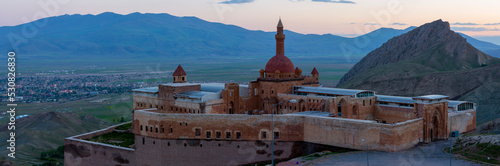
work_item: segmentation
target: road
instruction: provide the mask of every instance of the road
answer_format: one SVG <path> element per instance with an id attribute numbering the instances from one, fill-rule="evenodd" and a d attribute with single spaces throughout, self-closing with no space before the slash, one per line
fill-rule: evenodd
<path id="1" fill-rule="evenodd" d="M 449 155 L 443 151 L 444 148 L 449 146 L 449 142 L 445 140 L 443 141 L 439 141 L 397 152 L 386 152 L 372 151 L 368 152 L 369 164 L 371 166 L 411 166 L 432 166 L 436 165 L 443 166 L 450 165 Z M 346 165 L 353 166 L 367 166 L 367 155 L 365 151 L 354 152 L 328 155 L 310 162 L 309 165 L 316 166 Z M 452 158 L 452 166 L 468 166 L 481 165 L 481 164 L 457 158 Z"/>

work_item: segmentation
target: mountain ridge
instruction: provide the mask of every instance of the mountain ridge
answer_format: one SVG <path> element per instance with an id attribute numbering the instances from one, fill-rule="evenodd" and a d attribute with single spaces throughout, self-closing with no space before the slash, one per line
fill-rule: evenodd
<path id="1" fill-rule="evenodd" d="M 356 75 L 377 67 L 388 64 L 406 61 L 421 61 L 417 64 L 423 64 L 439 71 L 446 71 L 475 68 L 500 62 L 500 59 L 492 57 L 478 50 L 468 43 L 466 39 L 459 34 L 451 30 L 449 23 L 441 20 L 437 20 L 433 22 L 425 24 L 409 32 L 391 39 L 378 48 L 369 53 L 356 64 L 341 79 L 338 84 L 340 86 L 344 83 L 356 77 Z"/>
<path id="2" fill-rule="evenodd" d="M 500 98 L 500 59 L 492 57 L 474 48 L 467 39 L 449 29 L 449 23 L 438 20 L 431 23 L 426 24 L 407 33 L 394 38 L 370 53 L 354 66 L 341 80 L 338 87 L 353 89 L 367 89 L 374 90 L 379 94 L 411 97 L 432 94 L 439 94 L 449 96 L 453 100 L 461 100 L 470 101 L 478 104 L 477 111 L 477 123 L 480 124 L 500 117 L 500 108 L 498 102 Z"/>
<path id="3" fill-rule="evenodd" d="M 28 43 L 21 46 L 18 53 L 25 54 L 27 60 L 39 58 L 59 58 L 63 56 L 68 59 L 78 59 L 83 56 L 91 58 L 123 58 L 133 59 L 145 57 L 180 57 L 215 56 L 236 57 L 241 56 L 270 57 L 274 51 L 274 32 L 268 32 L 257 30 L 250 30 L 234 25 L 205 21 L 192 16 L 179 17 L 164 13 L 158 14 L 149 14 L 133 13 L 125 15 L 116 14 L 111 12 L 107 12 L 96 15 L 86 14 L 64 15 L 46 18 L 47 24 L 39 29 L 34 37 L 28 39 Z M 352 56 L 360 58 L 370 51 L 380 46 L 389 39 L 395 36 L 400 35 L 412 29 L 410 27 L 402 30 L 398 30 L 390 28 L 381 28 L 360 36 L 352 38 L 343 37 L 331 34 L 302 34 L 286 30 L 287 37 L 285 50 L 289 56 L 336 56 L 348 58 Z M 0 27 L 0 36 L 5 36 L 11 32 L 22 35 L 22 28 L 25 24 L 14 26 Z M 9 51 L 12 47 L 8 39 L 0 41 L 0 48 Z M 358 45 L 359 41 L 364 41 L 368 38 L 370 40 L 364 45 Z"/>

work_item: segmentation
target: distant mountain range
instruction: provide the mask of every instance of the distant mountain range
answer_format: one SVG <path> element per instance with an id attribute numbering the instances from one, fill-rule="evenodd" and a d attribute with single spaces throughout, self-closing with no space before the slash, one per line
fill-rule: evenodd
<path id="1" fill-rule="evenodd" d="M 471 101 L 478 104 L 477 121 L 479 123 L 500 118 L 500 77 L 500 59 L 490 56 L 475 48 L 470 42 L 478 42 L 450 30 L 449 23 L 439 20 L 423 25 L 407 33 L 393 38 L 368 54 L 350 69 L 340 81 L 338 86 L 343 88 L 366 89 L 374 90 L 381 94 L 404 96 L 415 96 L 433 94 L 440 94 L 449 96 L 453 99 Z"/>
<path id="2" fill-rule="evenodd" d="M 0 50 L 7 50 L 13 49 L 6 34 L 12 33 L 26 38 L 27 43 L 21 45 L 18 49 L 18 54 L 23 54 L 25 58 L 29 60 L 55 58 L 76 59 L 87 58 L 114 59 L 118 58 L 127 59 L 134 59 L 148 57 L 156 58 L 161 57 L 209 57 L 213 56 L 234 57 L 270 57 L 275 53 L 274 32 L 269 32 L 249 30 L 236 26 L 204 21 L 195 17 L 178 17 L 167 14 L 146 14 L 134 13 L 126 15 L 121 15 L 109 12 L 96 15 L 65 15 L 47 18 L 47 23 L 39 28 L 35 24 L 30 23 L 14 26 L 0 27 L 0 35 L 5 39 L 0 41 Z M 321 35 L 296 33 L 291 31 L 286 31 L 286 43 L 285 48 L 288 56 L 340 56 L 360 58 L 381 45 L 391 38 L 406 33 L 416 27 L 411 27 L 403 30 L 387 28 L 382 28 L 354 38 L 348 38 L 329 34 Z M 490 43 L 477 40 L 467 36 L 462 35 L 473 45 L 479 49 L 495 56 L 500 56 L 500 46 Z M 22 35 L 28 25 L 35 25 L 37 31 L 32 37 Z M 284 21 L 286 30 L 286 19 Z"/>

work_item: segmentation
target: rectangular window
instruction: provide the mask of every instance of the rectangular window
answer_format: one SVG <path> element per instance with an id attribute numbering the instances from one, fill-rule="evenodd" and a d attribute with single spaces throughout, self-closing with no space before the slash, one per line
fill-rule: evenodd
<path id="1" fill-rule="evenodd" d="M 156 133 L 158 133 L 158 127 L 155 128 Z"/>
<path id="2" fill-rule="evenodd" d="M 274 132 L 274 139 L 279 139 L 279 132 Z"/>
<path id="3" fill-rule="evenodd" d="M 142 131 L 143 130 L 143 126 L 141 124 L 140 126 L 140 130 Z"/>
<path id="4" fill-rule="evenodd" d="M 216 139 L 221 139 L 221 132 L 220 131 L 216 131 Z"/>
<path id="5" fill-rule="evenodd" d="M 201 129 L 195 129 L 195 136 L 201 136 Z"/>
<path id="6" fill-rule="evenodd" d="M 207 139 L 211 139 L 212 138 L 211 135 L 211 131 L 206 131 L 206 137 Z"/>
<path id="7" fill-rule="evenodd" d="M 236 139 L 241 139 L 241 132 L 236 132 Z"/>
<path id="8" fill-rule="evenodd" d="M 226 139 L 231 139 L 231 132 L 226 132 Z"/>
<path id="9" fill-rule="evenodd" d="M 145 131 L 147 132 L 148 131 L 148 127 L 146 125 L 145 127 Z"/>
<path id="10" fill-rule="evenodd" d="M 264 130 L 261 134 L 261 139 L 266 139 L 267 138 L 267 134 Z"/>

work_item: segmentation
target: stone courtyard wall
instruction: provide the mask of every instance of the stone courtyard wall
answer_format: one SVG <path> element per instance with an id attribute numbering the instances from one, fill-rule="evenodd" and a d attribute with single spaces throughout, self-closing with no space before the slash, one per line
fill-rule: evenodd
<path id="1" fill-rule="evenodd" d="M 109 166 L 120 165 L 135 165 L 134 149 L 121 147 L 117 146 L 89 141 L 83 140 L 96 136 L 112 132 L 115 128 L 121 125 L 121 124 L 113 126 L 104 129 L 71 137 L 65 139 L 64 144 L 64 166 L 104 166 L 111 165 Z"/>
<path id="2" fill-rule="evenodd" d="M 449 121 L 452 121 L 452 131 L 459 131 L 459 133 L 462 133 L 475 130 L 476 128 L 476 111 L 474 110 L 469 110 L 465 111 L 461 111 L 449 113 L 448 114 Z M 467 113 L 470 113 L 470 115 L 467 115 Z M 450 131 L 449 129 L 448 127 L 448 131 Z"/>
<path id="3" fill-rule="evenodd" d="M 365 139 L 371 150 L 392 151 L 397 151 L 411 147 L 417 144 L 423 136 L 423 120 L 420 118 L 399 123 L 391 124 L 382 124 L 375 121 L 328 117 L 318 117 L 298 115 L 274 115 L 274 122 L 275 126 L 274 131 L 279 133 L 279 141 L 303 142 L 307 142 L 359 150 L 365 150 L 365 144 L 360 140 Z M 235 140 L 236 132 L 241 133 L 241 140 L 252 141 L 267 141 L 271 140 L 271 115 L 195 115 L 173 114 L 166 114 L 150 112 L 145 110 L 136 110 L 134 117 L 134 133 L 144 136 L 163 139 L 196 139 L 219 140 L 225 140 L 226 132 L 231 132 L 231 140 Z M 155 129 L 158 126 L 172 126 L 172 130 L 168 129 L 163 134 L 160 127 L 158 134 Z M 152 128 L 154 132 L 144 130 L 140 130 L 140 126 Z M 216 138 L 216 132 L 221 132 L 221 138 Z M 212 138 L 207 138 L 207 132 L 210 132 Z M 264 131 L 268 135 L 264 138 L 262 135 Z M 196 134 L 196 130 L 200 131 L 199 135 Z"/>
<path id="4" fill-rule="evenodd" d="M 364 150 L 367 144 L 369 150 L 376 150 L 393 152 L 409 148 L 416 145 L 423 136 L 422 127 L 423 129 L 423 122 L 422 118 L 411 120 L 405 122 L 393 124 L 385 124 L 377 123 L 374 121 L 358 120 L 354 119 L 332 118 L 327 117 L 323 118 L 315 117 L 306 117 L 304 120 L 304 141 L 309 142 L 353 149 Z M 366 144 L 361 141 L 364 139 Z"/>

